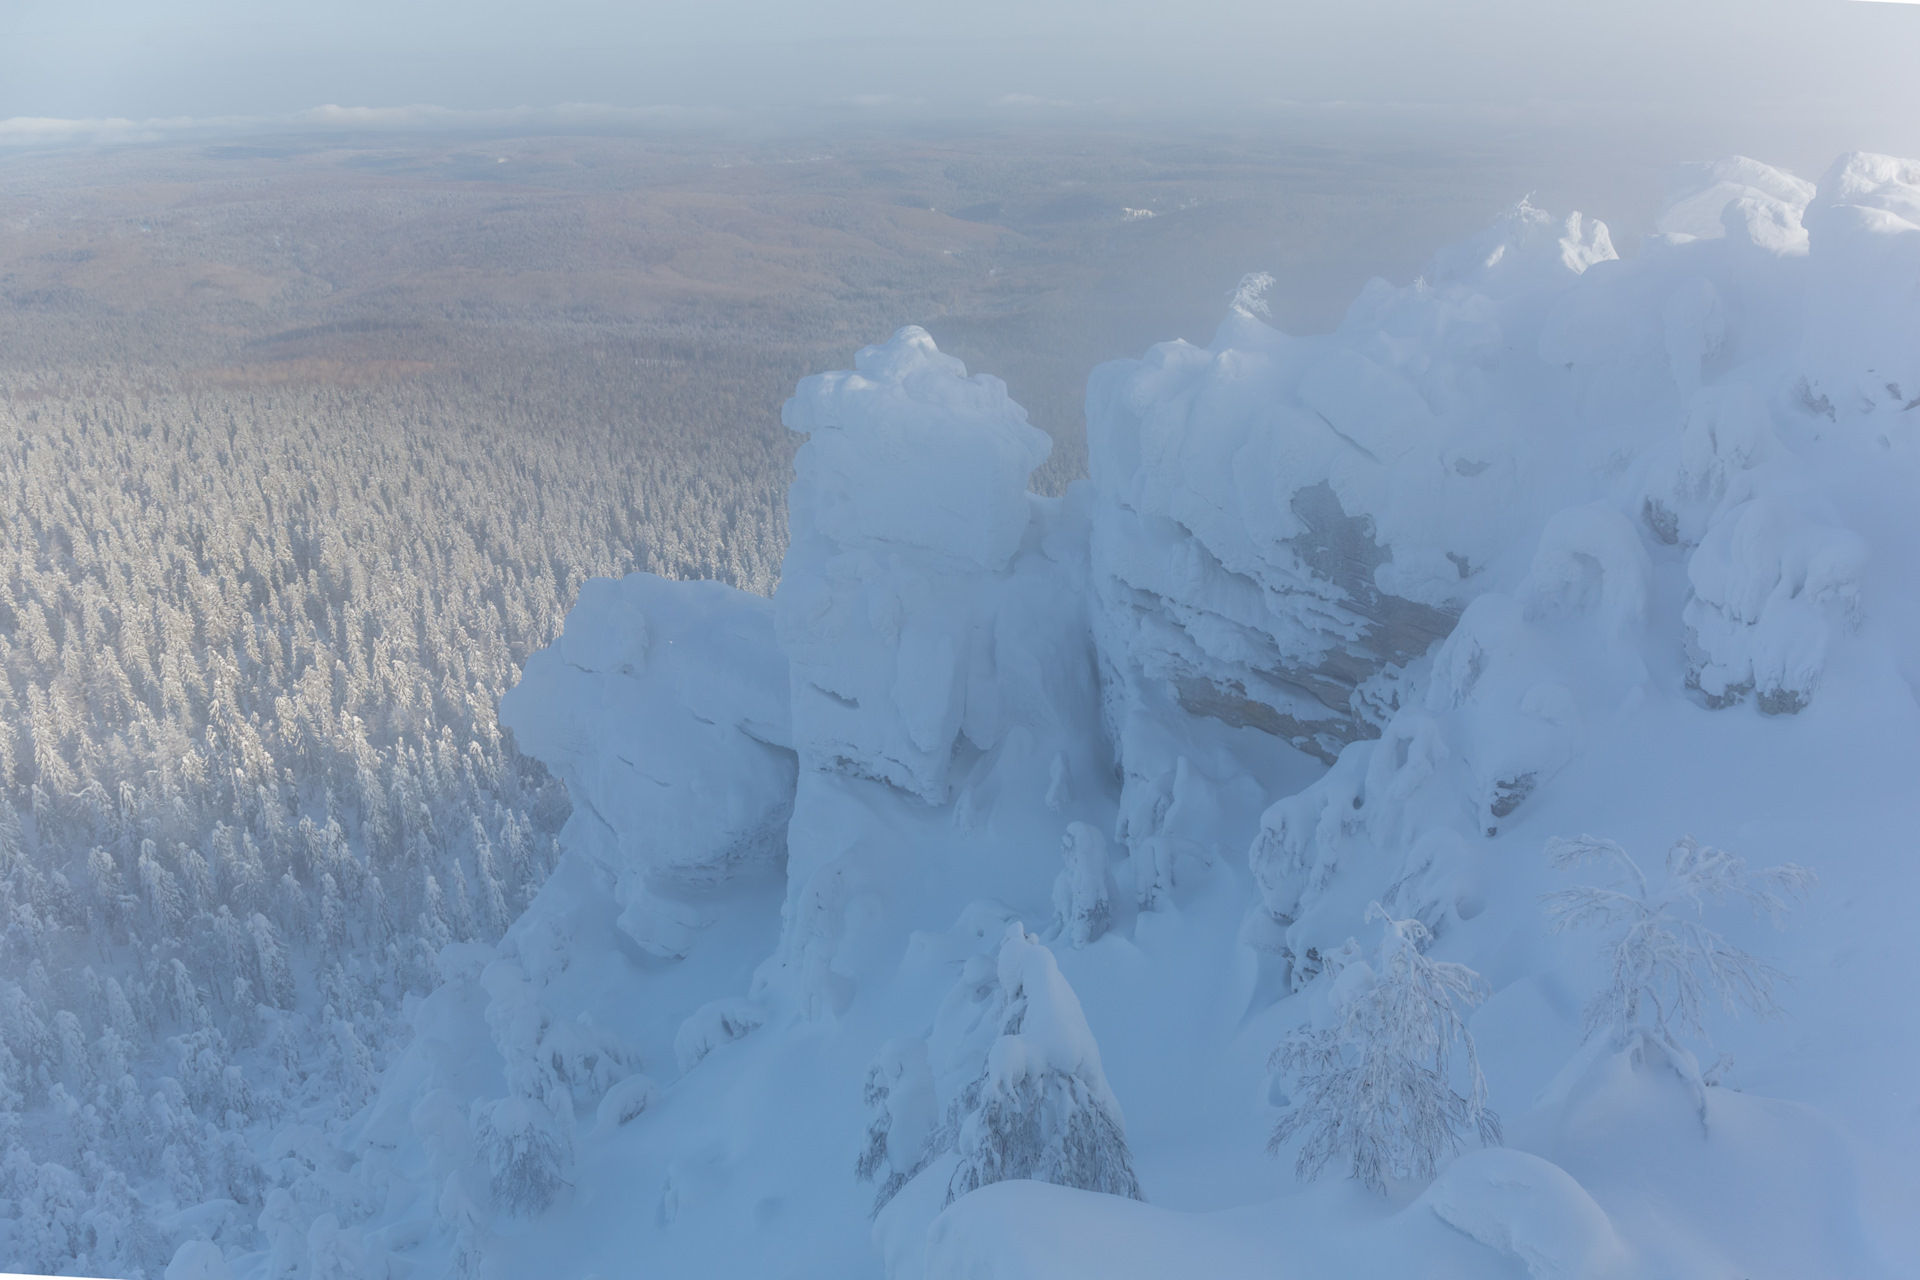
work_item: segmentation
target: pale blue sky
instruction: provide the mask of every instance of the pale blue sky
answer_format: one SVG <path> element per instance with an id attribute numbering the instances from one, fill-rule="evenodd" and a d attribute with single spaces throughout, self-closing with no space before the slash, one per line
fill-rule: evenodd
<path id="1" fill-rule="evenodd" d="M 1219 113 L 1232 106 L 1281 100 L 1493 104 L 1522 116 L 1542 110 L 1617 116 L 1623 128 L 1659 127 L 1662 119 L 1829 119 L 1860 145 L 1893 148 L 1920 126 L 1920 6 L 1832 0 L 1621 0 L 1605 5 L 1557 0 L 1343 0 L 1339 3 L 1135 0 L 984 0 L 942 4 L 852 0 L 611 3 L 607 0 L 336 0 L 324 5 L 231 0 L 0 0 L 0 117 L 273 116 L 329 103 L 490 108 L 574 102 L 758 109 L 894 100 L 934 114 L 1029 108 L 1056 101 L 1102 111 Z"/>

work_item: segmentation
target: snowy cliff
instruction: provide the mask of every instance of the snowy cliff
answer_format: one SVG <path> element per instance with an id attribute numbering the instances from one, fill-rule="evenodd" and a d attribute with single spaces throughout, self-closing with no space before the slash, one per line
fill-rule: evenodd
<path id="1" fill-rule="evenodd" d="M 243 1275 L 856 1275 L 926 1277 L 1897 1275 L 1920 1265 L 1920 1238 L 1899 1208 L 1920 1192 L 1920 1115 L 1904 1099 L 1920 1033 L 1890 1005 L 1920 974 L 1903 911 L 1920 887 L 1907 847 L 1920 823 L 1920 581 L 1920 164 L 1855 154 L 1812 184 L 1742 158 L 1682 170 L 1652 238 L 1622 259 L 1601 225 L 1520 205 L 1405 287 L 1371 283 L 1333 334 L 1295 339 L 1261 323 L 1258 280 L 1244 286 L 1211 347 L 1173 343 L 1095 372 L 1088 395 L 1091 477 L 1058 500 L 1025 489 L 1047 446 L 996 379 L 969 375 L 916 328 L 799 387 L 784 420 L 799 433 L 790 551 L 774 601 L 643 575 L 588 584 L 560 639 L 503 702 L 502 719 L 575 798 L 561 867 L 498 947 L 449 946 L 440 989 L 412 1010 L 416 1044 L 279 1210 L 284 1248 L 239 1261 Z M 1639 887 L 1594 890 L 1716 953 L 1718 990 L 1788 1022 L 1630 1012 L 1581 1020 L 1608 980 L 1598 934 L 1554 928 L 1541 897 L 1579 882 L 1542 849 L 1586 831 L 1631 850 Z M 1282 1121 L 1335 1097 L 1358 1125 L 1373 1061 L 1436 1093 L 1441 1138 L 1356 1180 L 1298 1181 Z M 1775 933 L 1718 900 L 1792 862 L 1821 882 Z M 322 1217 L 329 1177 L 362 1189 Z M 1404 1012 L 1427 999 L 1440 1042 Z"/>

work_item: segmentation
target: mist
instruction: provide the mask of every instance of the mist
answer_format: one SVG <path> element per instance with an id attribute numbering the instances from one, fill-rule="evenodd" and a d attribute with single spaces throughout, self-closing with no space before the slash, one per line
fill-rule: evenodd
<path id="1" fill-rule="evenodd" d="M 1912 1106 L 1920 736 L 1920 160 L 1920 0 L 1046 3 L 113 0 L 0 4 L 0 1280 L 13 1270 L 141 1280 L 577 1280 L 612 1275 L 1099 1280 L 1722 1275 L 1764 1280 L 1920 1275 L 1920 1111 Z"/>
<path id="2" fill-rule="evenodd" d="M 217 0 L 13 5 L 0 20 L 0 118 L 203 120 L 287 117 L 328 104 L 367 109 L 426 105 L 469 113 L 583 104 L 660 113 L 720 113 L 744 128 L 952 120 L 1030 126 L 1070 119 L 1259 128 L 1312 115 L 1323 130 L 1388 126 L 1408 134 L 1553 137 L 1668 153 L 1680 149 L 1756 151 L 1805 164 L 1844 145 L 1899 151 L 1920 127 L 1920 82 L 1899 70 L 1920 63 L 1920 6 L 1847 0 L 1706 0 L 1676 6 L 1636 0 L 1601 7 L 1502 0 L 1465 6 L 1422 0 L 1371 0 L 1343 5 L 1226 2 L 1176 8 L 1138 0 L 926 7 L 833 0 L 803 6 L 746 0 L 701 5 L 369 3 L 269 7 Z"/>

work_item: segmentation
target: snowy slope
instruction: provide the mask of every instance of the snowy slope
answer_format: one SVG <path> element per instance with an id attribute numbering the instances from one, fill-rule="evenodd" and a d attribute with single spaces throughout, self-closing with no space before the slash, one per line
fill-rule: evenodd
<path id="1" fill-rule="evenodd" d="M 968 375 L 916 328 L 799 387 L 792 547 L 772 605 L 709 583 L 596 582 L 501 710 L 519 743 L 563 777 L 576 804 L 560 868 L 498 947 L 448 947 L 442 987 L 414 1008 L 415 1043 L 318 1168 L 286 1188 L 273 1255 L 233 1259 L 235 1275 L 1118 1277 L 1222 1276 L 1864 1277 L 1920 1271 L 1920 1111 L 1910 1093 L 1920 1031 L 1912 1014 L 1920 746 L 1920 164 L 1856 154 L 1811 184 L 1740 158 L 1680 172 L 1656 237 L 1622 260 L 1599 225 L 1519 206 L 1404 289 L 1374 281 L 1333 335 L 1294 339 L 1266 327 L 1250 280 L 1209 348 L 1173 343 L 1095 372 L 1088 395 L 1092 478 L 1055 500 L 1025 490 L 1047 447 L 995 378 Z M 1297 1140 L 1269 1156 L 1266 1139 L 1304 1085 L 1268 1058 L 1291 1030 L 1330 1027 L 1392 976 L 1373 902 L 1431 932 L 1430 958 L 1477 970 L 1486 994 L 1468 1022 L 1506 1145 L 1442 1153 L 1436 1178 L 1295 1180 Z M 1582 1030 L 1582 1007 L 1606 982 L 1595 931 L 1552 932 L 1541 898 L 1598 873 L 1555 870 L 1546 842 L 1585 833 L 1617 841 L 1656 875 L 1679 836 L 1815 872 L 1820 884 L 1778 929 L 1709 900 L 1700 919 L 1787 976 L 1779 1021 L 1708 1014 L 1705 1035 Z"/>

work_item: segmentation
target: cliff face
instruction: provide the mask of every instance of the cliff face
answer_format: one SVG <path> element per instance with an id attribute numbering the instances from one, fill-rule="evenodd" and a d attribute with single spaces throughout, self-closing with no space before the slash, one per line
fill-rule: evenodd
<path id="1" fill-rule="evenodd" d="M 1560 223 L 1523 204 L 1478 241 L 1442 255 L 1417 285 L 1399 291 L 1375 280 L 1331 336 L 1289 339 L 1260 324 L 1259 281 L 1248 282 L 1210 350 L 1175 343 L 1095 372 L 1088 395 L 1095 489 L 1094 571 L 1114 680 L 1164 683 L 1187 712 L 1265 730 L 1330 763 L 1349 742 L 1375 737 L 1397 704 L 1400 673 L 1449 631 L 1465 603 L 1487 587 L 1487 568 L 1539 498 L 1526 490 L 1540 448 L 1521 448 L 1513 402 L 1517 372 L 1533 383 L 1535 333 L 1546 310 L 1594 264 L 1615 260 L 1605 227 L 1575 217 Z M 1573 407 L 1564 392 L 1528 409 L 1564 414 Z"/>

